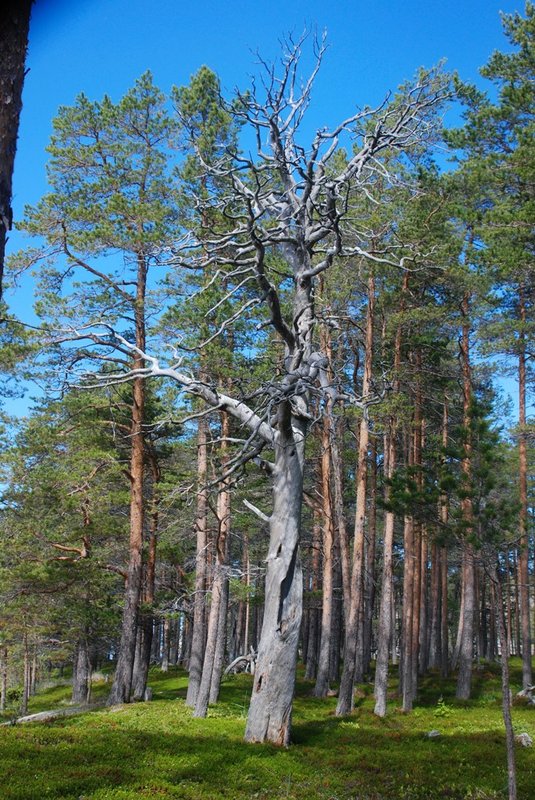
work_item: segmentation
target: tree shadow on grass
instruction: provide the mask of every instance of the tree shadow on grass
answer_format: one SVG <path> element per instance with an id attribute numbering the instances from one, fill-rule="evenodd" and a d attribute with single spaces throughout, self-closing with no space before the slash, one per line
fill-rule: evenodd
<path id="1" fill-rule="evenodd" d="M 505 754 L 503 737 L 492 731 L 488 734 L 449 733 L 433 741 L 395 725 L 395 719 L 377 725 L 362 715 L 295 722 L 292 746 L 286 750 L 265 745 L 253 746 L 241 742 L 243 727 L 241 720 L 218 718 L 195 721 L 186 718 L 182 705 L 175 719 L 167 715 L 160 730 L 154 728 L 160 723 L 156 706 L 142 714 L 143 708 L 104 712 L 29 728 L 11 729 L 0 741 L 0 755 L 4 777 L 2 800 L 29 800 L 91 798 L 122 800 L 147 797 L 162 797 L 201 800 L 272 798 L 362 800 L 432 800 L 440 798 L 465 799 L 473 789 L 484 793 L 479 798 L 497 798 L 505 782 Z M 519 753 L 520 796 L 535 797 L 535 760 L 531 752 Z"/>

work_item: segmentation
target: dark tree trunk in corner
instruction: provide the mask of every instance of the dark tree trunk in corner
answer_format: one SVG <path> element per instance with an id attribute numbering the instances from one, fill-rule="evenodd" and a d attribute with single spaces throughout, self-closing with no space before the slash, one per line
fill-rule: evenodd
<path id="1" fill-rule="evenodd" d="M 32 0 L 4 0 L 3 9 L 0 15 L 0 201 L 0 300 L 2 296 L 2 281 L 4 268 L 5 248 L 9 231 L 12 225 L 12 180 L 17 143 L 20 115 L 22 107 L 22 93 L 25 74 L 25 66 Z"/>
<path id="2" fill-rule="evenodd" d="M 301 522 L 305 428 L 305 422 L 291 415 L 290 403 L 284 402 L 278 408 L 279 426 L 276 442 L 273 493 L 273 508 L 270 520 L 270 542 L 267 560 L 264 616 L 252 694 L 244 740 L 250 742 L 271 742 L 282 746 L 289 743 L 298 643 L 301 622 L 303 582 L 298 553 Z"/>

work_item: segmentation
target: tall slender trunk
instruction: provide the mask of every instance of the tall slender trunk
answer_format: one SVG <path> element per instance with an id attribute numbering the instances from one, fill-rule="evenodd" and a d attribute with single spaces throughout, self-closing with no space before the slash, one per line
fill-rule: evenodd
<path id="1" fill-rule="evenodd" d="M 413 617 L 411 628 L 411 657 L 410 661 L 412 672 L 411 686 L 414 700 L 417 694 L 419 667 L 422 595 L 422 575 L 423 571 L 422 552 L 422 542 L 424 535 L 424 524 L 419 514 L 417 518 L 413 519 L 413 549 L 414 571 L 412 611 Z M 423 490 L 423 466 L 422 462 L 425 421 L 423 415 L 423 406 L 421 382 L 422 358 L 420 349 L 415 353 L 416 377 L 417 386 L 415 400 L 413 442 L 413 463 L 415 470 L 417 487 L 421 494 Z"/>
<path id="2" fill-rule="evenodd" d="M 351 570 L 349 550 L 349 544 L 344 507 L 344 481 L 343 462 L 341 457 L 339 443 L 343 442 L 344 430 L 344 421 L 342 416 L 338 423 L 331 426 L 331 441 L 330 445 L 333 485 L 333 505 L 334 527 L 339 553 L 342 578 L 342 589 L 344 610 L 347 615 L 349 613 L 351 592 Z"/>
<path id="3" fill-rule="evenodd" d="M 532 671 L 529 586 L 528 510 L 528 472 L 526 426 L 526 346 L 524 328 L 526 321 L 525 289 L 521 285 L 518 292 L 520 321 L 522 326 L 519 338 L 518 369 L 519 397 L 519 478 L 520 512 L 519 519 L 520 545 L 518 565 L 518 582 L 520 589 L 520 605 L 522 640 L 522 680 L 524 689 L 532 684 Z"/>
<path id="4" fill-rule="evenodd" d="M 306 587 L 312 592 L 312 598 L 309 603 L 308 613 L 308 622 L 305 677 L 309 679 L 313 679 L 317 676 L 320 626 L 319 611 L 317 604 L 317 595 L 319 587 L 319 578 L 321 559 L 321 551 L 322 529 L 320 512 L 318 508 L 314 508 L 313 515 L 312 548 L 313 547 L 310 579 Z"/>
<path id="5" fill-rule="evenodd" d="M 385 455 L 385 505 L 383 547 L 383 564 L 377 640 L 377 651 L 374 694 L 376 699 L 374 713 L 381 717 L 385 716 L 387 696 L 389 653 L 392 636 L 392 628 L 393 616 L 392 612 L 393 594 L 393 548 L 395 516 L 389 505 L 391 494 L 391 487 L 389 483 L 394 474 L 396 453 L 395 448 L 395 421 L 391 419 L 385 437 L 384 451 Z"/>
<path id="6" fill-rule="evenodd" d="M 143 496 L 145 449 L 143 426 L 145 419 L 145 401 L 146 397 L 145 380 L 141 378 L 135 378 L 132 385 L 131 437 L 130 480 L 130 524 L 129 557 L 118 659 L 113 684 L 108 700 L 109 705 L 130 702 L 132 678 L 136 647 L 138 611 L 142 585 L 142 562 L 144 519 L 144 500 Z M 141 353 L 146 350 L 145 318 L 145 300 L 148 265 L 143 255 L 139 255 L 137 265 L 136 299 L 134 305 L 135 333 L 136 346 Z M 144 368 L 144 359 L 137 354 L 133 358 L 133 369 L 140 369 Z"/>
<path id="7" fill-rule="evenodd" d="M 226 648 L 227 620 L 229 601 L 229 580 L 226 571 L 223 580 L 222 595 L 220 605 L 218 625 L 218 634 L 216 644 L 211 680 L 209 699 L 209 703 L 213 704 L 218 701 L 220 692 L 222 673 L 223 675 Z M 228 554 L 225 562 L 228 563 Z"/>
<path id="8" fill-rule="evenodd" d="M 495 568 L 491 577 L 491 586 L 495 607 L 497 612 L 496 617 L 498 632 L 502 654 L 501 661 L 502 693 L 502 713 L 506 736 L 506 745 L 508 772 L 508 800 L 516 800 L 517 795 L 516 784 L 516 768 L 514 746 L 514 732 L 512 724 L 510 703 L 509 658 L 503 613 L 503 595 L 497 571 Z"/>
<path id="9" fill-rule="evenodd" d="M 29 691 L 30 676 L 29 673 L 30 669 L 29 656 L 29 651 L 27 631 L 25 629 L 23 636 L 23 686 L 20 714 L 22 716 L 26 715 L 28 711 Z"/>
<path id="10" fill-rule="evenodd" d="M 365 409 L 360 423 L 359 434 L 358 459 L 356 477 L 356 500 L 353 563 L 351 575 L 351 594 L 349 611 L 346 615 L 344 646 L 344 661 L 336 714 L 340 716 L 352 712 L 354 705 L 354 679 L 356 667 L 357 643 L 359 620 L 362 610 L 365 520 L 366 512 L 366 484 L 369 435 L 369 423 L 367 409 Z M 365 346 L 365 359 L 362 386 L 362 396 L 365 400 L 370 395 L 373 361 L 374 311 L 375 305 L 375 282 L 373 273 L 370 273 L 368 280 Z"/>
<path id="11" fill-rule="evenodd" d="M 462 469 L 465 494 L 461 502 L 461 509 L 464 526 L 462 583 L 464 597 L 459 655 L 459 668 L 456 693 L 457 699 L 466 699 L 470 698 L 473 654 L 475 599 L 474 574 L 474 548 L 470 538 L 473 528 L 473 512 L 471 496 L 472 467 L 471 458 L 471 414 L 472 392 L 469 333 L 470 329 L 468 320 L 470 301 L 468 293 L 463 296 L 462 307 L 463 321 L 461 343 L 461 356 L 463 379 L 463 406 L 464 450 L 462 462 Z"/>
<path id="12" fill-rule="evenodd" d="M 449 637 L 448 614 L 448 553 L 445 547 L 441 549 L 441 645 L 441 675 L 444 679 L 448 675 L 449 663 Z"/>
<path id="13" fill-rule="evenodd" d="M 143 601 L 145 608 L 138 631 L 138 656 L 135 663 L 133 678 L 133 695 L 135 700 L 142 700 L 145 696 L 150 665 L 150 659 L 154 626 L 154 620 L 153 609 L 155 594 L 156 555 L 159 518 L 159 498 L 157 487 L 161 474 L 156 453 L 151 449 L 149 455 L 152 479 L 152 498 L 150 516 L 149 543 L 145 569 L 145 581 L 143 597 Z"/>
<path id="14" fill-rule="evenodd" d="M 202 674 L 203 658 L 206 635 L 205 595 L 206 589 L 206 572 L 208 539 L 207 520 L 208 498 L 206 485 L 207 481 L 207 459 L 208 419 L 203 416 L 198 419 L 197 444 L 197 500 L 195 525 L 196 529 L 196 557 L 195 588 L 193 618 L 193 627 L 189 665 L 189 675 L 186 704 L 191 707 L 195 707 Z"/>
<path id="15" fill-rule="evenodd" d="M 505 586 L 506 596 L 505 600 L 506 604 L 505 619 L 507 646 L 507 652 L 512 655 L 513 649 L 512 637 L 513 629 L 513 617 L 511 599 L 511 579 L 510 552 L 508 548 L 506 551 L 505 574 Z"/>
<path id="16" fill-rule="evenodd" d="M 448 555 L 446 547 L 440 548 L 440 626 L 441 630 L 440 639 L 440 660 L 441 674 L 444 679 L 448 673 L 449 643 L 448 614 Z M 449 409 L 448 398 L 444 395 L 442 426 L 442 445 L 444 453 L 448 444 L 449 434 Z M 440 507 L 439 516 L 442 527 L 446 530 L 449 519 L 449 504 L 447 494 L 443 493 L 440 499 Z"/>
<path id="17" fill-rule="evenodd" d="M 273 507 L 269 522 L 270 538 L 267 564 L 264 617 L 245 736 L 247 742 L 271 742 L 282 746 L 289 743 L 298 644 L 302 611 L 302 573 L 299 561 L 298 548 L 300 533 L 303 486 L 304 447 L 307 424 L 301 417 L 292 416 L 289 402 L 282 402 L 278 408 L 278 428 L 275 446 L 275 461 L 273 473 Z"/>
<path id="18" fill-rule="evenodd" d="M 390 416 L 384 438 L 384 471 L 385 481 L 384 500 L 385 507 L 383 527 L 383 564 L 377 638 L 377 649 L 374 694 L 376 700 L 374 713 L 381 717 L 385 716 L 387 698 L 389 655 L 391 644 L 394 655 L 396 651 L 394 639 L 395 615 L 395 600 L 393 582 L 393 553 L 395 516 L 390 504 L 392 491 L 390 483 L 394 475 L 396 466 L 396 436 L 397 422 L 395 416 Z M 393 373 L 394 379 L 394 396 L 399 390 L 399 372 L 401 361 L 402 327 L 398 324 L 394 341 Z M 408 273 L 405 273 L 402 285 L 401 308 L 404 309 L 405 297 L 408 286 Z M 383 348 L 386 338 L 383 330 Z"/>
<path id="19" fill-rule="evenodd" d="M 401 673 L 401 683 L 402 705 L 404 711 L 410 711 L 414 700 L 413 639 L 414 610 L 413 612 L 414 596 L 415 561 L 414 552 L 414 522 L 412 517 L 407 514 L 404 519 L 404 563 L 403 586 L 402 619 L 402 648 L 400 669 Z"/>
<path id="20" fill-rule="evenodd" d="M 440 570 L 441 564 L 440 549 L 437 543 L 433 542 L 431 549 L 430 601 L 429 645 L 428 656 L 428 665 L 430 669 L 437 669 L 440 665 L 441 643 L 440 608 L 441 599 L 440 586 Z"/>
<path id="21" fill-rule="evenodd" d="M 221 671 L 217 674 L 216 663 L 219 654 L 219 669 L 223 660 L 221 652 L 225 644 L 227 606 L 225 602 L 225 590 L 227 578 L 228 542 L 230 530 L 230 489 L 226 478 L 219 488 L 217 500 L 217 519 L 218 527 L 216 539 L 216 557 L 206 643 L 201 680 L 198 690 L 194 712 L 194 717 L 205 717 L 211 696 L 218 696 Z M 225 471 L 228 459 L 229 415 L 223 412 L 221 430 L 221 470 Z"/>
<path id="22" fill-rule="evenodd" d="M 333 550 L 334 542 L 333 517 L 331 495 L 331 460 L 330 451 L 332 416 L 332 404 L 328 402 L 323 421 L 321 440 L 322 453 L 321 458 L 321 492 L 322 496 L 323 566 L 321 630 L 317 675 L 314 693 L 315 697 L 326 697 L 329 691 L 332 619 L 333 615 Z"/>
<path id="23" fill-rule="evenodd" d="M 375 565 L 376 557 L 377 513 L 377 454 L 375 438 L 372 438 L 370 448 L 370 480 L 368 526 L 367 530 L 364 587 L 363 620 L 362 653 L 361 659 L 363 676 L 369 673 L 371 659 L 372 641 L 372 625 L 375 601 L 376 571 Z"/>

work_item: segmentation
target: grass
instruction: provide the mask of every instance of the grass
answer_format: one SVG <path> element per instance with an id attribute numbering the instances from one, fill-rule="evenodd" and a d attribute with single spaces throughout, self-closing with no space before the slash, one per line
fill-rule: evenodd
<path id="1" fill-rule="evenodd" d="M 493 665 L 475 673 L 474 700 L 460 704 L 454 700 L 454 683 L 432 676 L 423 680 L 418 704 L 411 715 L 401 714 L 393 697 L 385 720 L 373 716 L 372 685 L 359 686 L 356 711 L 347 719 L 334 717 L 336 699 L 318 700 L 310 695 L 312 684 L 299 678 L 294 710 L 292 746 L 286 750 L 267 745 L 247 745 L 242 742 L 251 678 L 245 675 L 230 677 L 223 685 L 220 704 L 211 708 L 207 720 L 193 719 L 185 705 L 186 677 L 183 672 L 151 672 L 154 702 L 102 709 L 72 717 L 0 729 L 0 799 L 5 800 L 44 800 L 48 798 L 71 800 L 131 800 L 150 797 L 189 800 L 251 799 L 326 800 L 495 800 L 506 797 L 505 748 L 501 717 L 498 669 Z M 535 797 L 535 749 L 517 748 L 519 799 L 530 800 Z M 66 702 L 68 687 L 54 687 L 32 699 L 30 712 Z M 513 721 L 517 731 L 526 730 L 535 740 L 535 710 L 521 704 L 513 708 Z M 513 662 L 513 685 L 519 682 L 519 663 Z M 432 729 L 441 731 L 440 737 L 429 739 L 424 735 Z M 95 692 L 107 691 L 103 683 Z"/>

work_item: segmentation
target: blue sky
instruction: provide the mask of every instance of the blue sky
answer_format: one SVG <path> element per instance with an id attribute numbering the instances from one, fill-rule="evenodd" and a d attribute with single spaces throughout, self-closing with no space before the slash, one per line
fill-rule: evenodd
<path id="1" fill-rule="evenodd" d="M 37 201 L 46 188 L 44 166 L 46 159 L 45 149 L 51 130 L 51 121 L 60 105 L 71 105 L 76 95 L 83 91 L 92 99 L 101 99 L 105 92 L 117 100 L 144 70 L 151 69 L 159 86 L 164 90 L 184 83 L 204 63 L 218 73 L 226 90 L 248 84 L 248 76 L 255 71 L 255 50 L 269 59 L 276 57 L 281 37 L 291 30 L 298 35 L 304 29 L 327 29 L 330 46 L 316 89 L 310 120 L 319 126 L 339 121 L 358 105 L 373 104 L 381 100 L 386 92 L 413 75 L 418 66 L 430 66 L 445 57 L 449 68 L 457 70 L 465 80 L 478 80 L 478 67 L 485 63 L 493 50 L 506 47 L 498 12 L 522 11 L 524 3 L 507 0 L 320 0 L 272 0 L 266 3 L 250 0 L 184 2 L 173 0 L 36 0 L 31 24 L 29 54 L 14 185 L 15 217 L 20 217 L 24 203 Z"/>
<path id="2" fill-rule="evenodd" d="M 463 79 L 481 83 L 477 70 L 495 49 L 507 49 L 498 12 L 523 11 L 523 2 L 507 0 L 389 0 L 276 0 L 266 3 L 241 0 L 186 2 L 179 0 L 36 0 L 32 18 L 23 109 L 14 179 L 14 220 L 21 219 L 24 203 L 35 203 L 46 190 L 45 150 L 51 131 L 51 121 L 60 105 L 70 105 L 80 91 L 97 100 L 107 93 L 117 100 L 147 68 L 153 72 L 157 84 L 166 92 L 174 84 L 183 85 L 203 63 L 218 72 L 225 90 L 248 86 L 249 76 L 255 71 L 256 51 L 269 60 L 277 57 L 280 39 L 289 32 L 299 35 L 304 29 L 327 31 L 330 46 L 317 82 L 309 121 L 314 127 L 332 124 L 347 116 L 356 106 L 378 103 L 387 91 L 413 75 L 419 65 L 429 66 L 446 57 L 448 69 L 457 70 Z M 17 312 L 31 305 L 31 281 L 25 281 L 14 297 L 5 296 Z M 7 250 L 15 250 L 25 242 L 19 234 L 13 232 Z"/>

